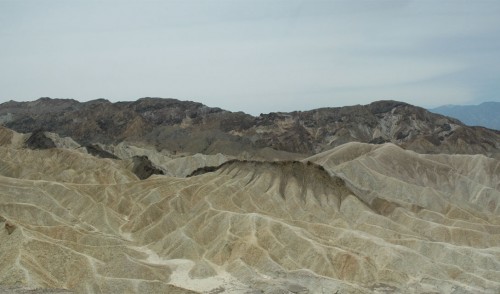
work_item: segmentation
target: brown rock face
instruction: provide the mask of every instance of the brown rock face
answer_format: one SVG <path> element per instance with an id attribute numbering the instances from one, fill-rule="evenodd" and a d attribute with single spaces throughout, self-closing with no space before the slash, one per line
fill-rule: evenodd
<path id="1" fill-rule="evenodd" d="M 92 144 L 85 147 L 88 153 L 101 158 L 105 158 L 118 159 L 118 157 L 113 154 L 102 149 L 99 145 L 93 144 Z"/>
<path id="2" fill-rule="evenodd" d="M 54 142 L 50 138 L 46 136 L 44 132 L 40 130 L 35 130 L 31 135 L 25 143 L 27 148 L 34 149 L 46 149 L 55 148 L 56 146 Z"/>
<path id="3" fill-rule="evenodd" d="M 112 103 L 103 99 L 81 103 L 75 100 L 42 98 L 33 102 L 8 102 L 0 105 L 0 115 L 4 125 L 17 131 L 27 133 L 43 125 L 44 130 L 71 137 L 84 145 L 95 143 L 117 143 L 125 140 L 133 142 L 152 144 L 158 148 L 179 152 L 214 154 L 218 152 L 235 155 L 245 151 L 251 153 L 266 147 L 294 153 L 312 154 L 330 149 L 348 142 L 360 142 L 380 144 L 388 142 L 422 153 L 448 153 L 483 154 L 498 158 L 500 150 L 500 132 L 480 127 L 468 127 L 455 119 L 431 113 L 422 108 L 395 101 L 380 101 L 369 104 L 335 108 L 324 108 L 307 111 L 262 114 L 257 117 L 242 113 L 235 113 L 193 102 L 156 98 L 143 98 L 133 102 L 122 102 Z"/>
<path id="4" fill-rule="evenodd" d="M 159 169 L 153 165 L 153 163 L 149 160 L 147 156 L 134 156 L 133 158 L 133 162 L 134 166 L 132 171 L 136 174 L 139 179 L 146 179 L 152 175 L 155 174 L 163 175 L 165 173 L 160 169 Z"/>

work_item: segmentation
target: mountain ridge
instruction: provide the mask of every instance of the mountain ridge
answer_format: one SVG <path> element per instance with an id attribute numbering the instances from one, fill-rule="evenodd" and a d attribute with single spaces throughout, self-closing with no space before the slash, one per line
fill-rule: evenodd
<path id="1" fill-rule="evenodd" d="M 293 153 L 310 155 L 334 148 L 347 142 L 380 143 L 390 142 L 402 147 L 422 153 L 448 153 L 481 154 L 498 157 L 500 146 L 500 131 L 479 127 L 468 127 L 458 120 L 430 112 L 422 108 L 398 101 L 378 101 L 371 104 L 313 109 L 308 111 L 276 112 L 254 116 L 240 112 L 232 112 L 190 101 L 148 97 L 129 102 L 113 102 L 103 99 L 81 102 L 75 100 L 43 98 L 30 102 L 8 102 L 0 104 L 0 123 L 18 132 L 29 133 L 42 126 L 47 131 L 70 137 L 83 145 L 98 143 L 115 144 L 126 140 L 138 144 L 149 144 L 160 150 L 164 149 L 175 152 L 192 154 L 196 153 L 213 154 L 220 153 L 235 155 L 245 152 L 253 154 L 264 148 Z"/>
<path id="2" fill-rule="evenodd" d="M 454 117 L 458 119 L 464 123 L 470 126 L 481 126 L 486 127 L 491 129 L 500 130 L 500 102 L 489 101 L 476 105 L 445 105 L 435 108 L 429 109 L 429 111 L 447 116 Z"/>

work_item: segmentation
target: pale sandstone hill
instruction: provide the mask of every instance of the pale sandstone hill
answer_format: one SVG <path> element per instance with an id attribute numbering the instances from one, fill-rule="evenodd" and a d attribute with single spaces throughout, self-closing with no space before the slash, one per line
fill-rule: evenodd
<path id="1" fill-rule="evenodd" d="M 136 177 L 123 170 L 124 166 L 128 171 L 134 172 L 134 159 L 144 157 L 153 164 L 153 168 L 161 170 L 164 175 L 179 177 L 185 177 L 200 168 L 208 166 L 218 166 L 233 157 L 220 154 L 212 155 L 198 154 L 190 155 L 184 154 L 175 156 L 166 150 L 160 152 L 149 146 L 138 147 L 123 142 L 117 145 L 94 144 L 83 147 L 69 137 L 61 138 L 56 134 L 48 132 L 39 132 L 38 140 L 49 140 L 50 148 L 39 149 L 40 141 L 30 148 L 26 142 L 33 138 L 33 134 L 21 134 L 0 126 L 0 146 L 10 148 L 0 148 L 0 162 L 4 163 L 0 167 L 0 173 L 7 176 L 34 179 L 53 180 L 67 182 L 93 183 L 97 181 L 127 181 L 136 179 Z M 33 165 L 22 169 L 18 168 L 19 160 L 26 161 L 30 157 Z M 96 162 L 84 160 L 84 158 L 100 157 L 108 160 Z M 75 164 L 81 164 L 77 168 L 73 170 Z M 107 170 L 106 174 L 102 174 L 103 170 Z M 104 164 L 102 168 L 96 165 Z M 75 174 L 78 169 L 79 177 Z M 100 174 L 95 174 L 98 169 Z M 94 175 L 98 178 L 91 179 Z M 264 158 L 269 157 L 263 154 Z"/>
<path id="2" fill-rule="evenodd" d="M 201 167 L 196 176 L 185 178 L 154 175 L 142 181 L 129 171 L 126 160 L 104 159 L 87 154 L 80 149 L 56 148 L 45 150 L 22 149 L 24 137 L 9 130 L 0 128 L 0 241 L 0 286 L 5 287 L 68 289 L 80 293 L 243 293 L 498 293 L 500 289 L 500 171 L 500 161 L 480 155 L 421 155 L 390 144 L 378 145 L 351 143 L 303 160 L 278 162 L 228 161 L 215 168 L 206 168 L 209 157 L 186 159 L 181 175 L 197 166 Z M 129 147 L 130 155 L 149 151 Z"/>
<path id="3" fill-rule="evenodd" d="M 100 184 L 123 183 L 135 180 L 138 178 L 130 172 L 126 170 L 124 164 L 118 161 L 108 160 L 104 160 L 96 161 L 93 156 L 83 153 L 75 149 L 59 148 L 53 148 L 41 150 L 34 150 L 23 147 L 30 136 L 17 133 L 5 128 L 0 127 L 0 175 L 7 177 L 21 179 L 39 180 L 59 182 L 70 182 L 84 184 Z M 68 145 L 72 147 L 80 147 L 69 138 L 61 139 L 54 134 L 50 134 L 53 138 L 57 145 L 64 146 Z"/>

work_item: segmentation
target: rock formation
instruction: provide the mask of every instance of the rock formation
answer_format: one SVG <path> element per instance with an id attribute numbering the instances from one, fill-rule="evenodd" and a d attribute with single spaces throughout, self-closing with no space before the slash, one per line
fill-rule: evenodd
<path id="1" fill-rule="evenodd" d="M 252 156 L 267 149 L 286 153 L 279 155 L 291 159 L 298 154 L 312 155 L 349 142 L 359 142 L 380 144 L 389 142 L 420 153 L 479 154 L 499 158 L 500 132 L 480 127 L 469 127 L 454 119 L 429 112 L 425 109 L 394 101 L 380 101 L 369 104 L 336 108 L 324 108 L 307 111 L 262 114 L 256 117 L 239 112 L 235 113 L 193 102 L 171 99 L 145 98 L 132 102 L 122 102 L 112 103 L 103 99 L 81 103 L 75 100 L 42 98 L 32 102 L 7 102 L 0 105 L 0 123 L 19 132 L 30 133 L 40 126 L 63 137 L 71 137 L 82 145 L 99 143 L 106 144 L 118 144 L 125 140 L 136 145 L 150 145 L 159 150 L 165 149 L 175 153 L 221 154 L 240 156 L 244 151 Z"/>
<path id="2" fill-rule="evenodd" d="M 144 156 L 135 156 L 132 158 L 133 162 L 133 167 L 132 171 L 137 175 L 139 179 L 145 179 L 155 174 L 163 175 L 164 173 L 162 170 L 153 165 L 153 163 L 147 158 L 149 157 L 142 155 Z"/>
<path id="3" fill-rule="evenodd" d="M 40 130 L 37 130 L 33 132 L 25 143 L 28 148 L 35 149 L 46 149 L 55 148 L 56 146 L 52 139 L 47 136 L 46 136 L 44 132 Z"/>

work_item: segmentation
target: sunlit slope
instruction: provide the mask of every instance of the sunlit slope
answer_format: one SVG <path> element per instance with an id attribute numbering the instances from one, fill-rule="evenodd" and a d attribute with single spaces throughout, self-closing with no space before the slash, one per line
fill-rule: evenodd
<path id="1" fill-rule="evenodd" d="M 56 146 L 74 145 L 74 149 L 64 148 L 53 148 L 41 150 L 35 150 L 24 148 L 24 143 L 29 136 L 24 134 L 20 134 L 6 128 L 0 127 L 0 175 L 12 178 L 50 181 L 59 182 L 68 182 L 84 184 L 98 184 L 121 183 L 138 180 L 136 176 L 125 168 L 127 162 L 122 162 L 118 160 L 100 159 L 83 152 L 83 149 L 76 149 L 80 147 L 69 138 L 60 138 L 56 135 L 47 133 L 47 135 L 54 136 L 53 140 Z M 71 142 L 74 144 L 67 144 Z"/>
<path id="2" fill-rule="evenodd" d="M 130 171 L 124 168 L 124 162 L 116 161 L 108 159 L 96 160 L 93 156 L 76 151 L 61 149 L 38 150 L 20 149 L 13 149 L 5 148 L 0 146 L 0 175 L 17 178 L 37 180 L 43 180 L 61 182 L 70 182 L 84 184 L 99 184 L 122 183 L 137 180 L 137 177 Z"/>
<path id="3" fill-rule="evenodd" d="M 419 293 L 432 292 L 497 293 L 500 289 L 500 270 L 499 161 L 480 156 L 463 156 L 419 155 L 392 145 L 356 144 L 345 145 L 299 162 L 293 161 L 275 162 L 228 161 L 212 172 L 200 171 L 199 175 L 187 178 L 156 176 L 140 181 L 118 162 L 62 149 L 38 151 L 2 147 L 17 170 L 30 170 L 37 154 L 39 158 L 47 158 L 46 168 L 43 180 L 34 176 L 21 176 L 2 167 L 0 179 L 0 239 L 0 284 L 32 287 L 73 289 L 78 292 L 180 293 L 187 291 L 222 293 L 308 293 L 359 293 L 388 292 Z M 75 170 L 75 176 L 60 176 L 68 169 Z M 66 155 L 74 160 L 56 161 Z"/>
<path id="4" fill-rule="evenodd" d="M 375 199 L 379 198 L 409 207 L 413 205 L 415 209 L 424 209 L 451 215 L 468 220 L 481 219 L 496 224 L 500 223 L 499 211 L 500 203 L 500 161 L 480 155 L 469 156 L 459 155 L 424 155 L 404 150 L 392 144 L 378 145 L 373 145 L 358 143 L 351 143 L 339 147 L 331 151 L 319 154 L 307 159 L 322 165 L 331 173 L 343 177 L 367 202 L 371 202 Z"/>

